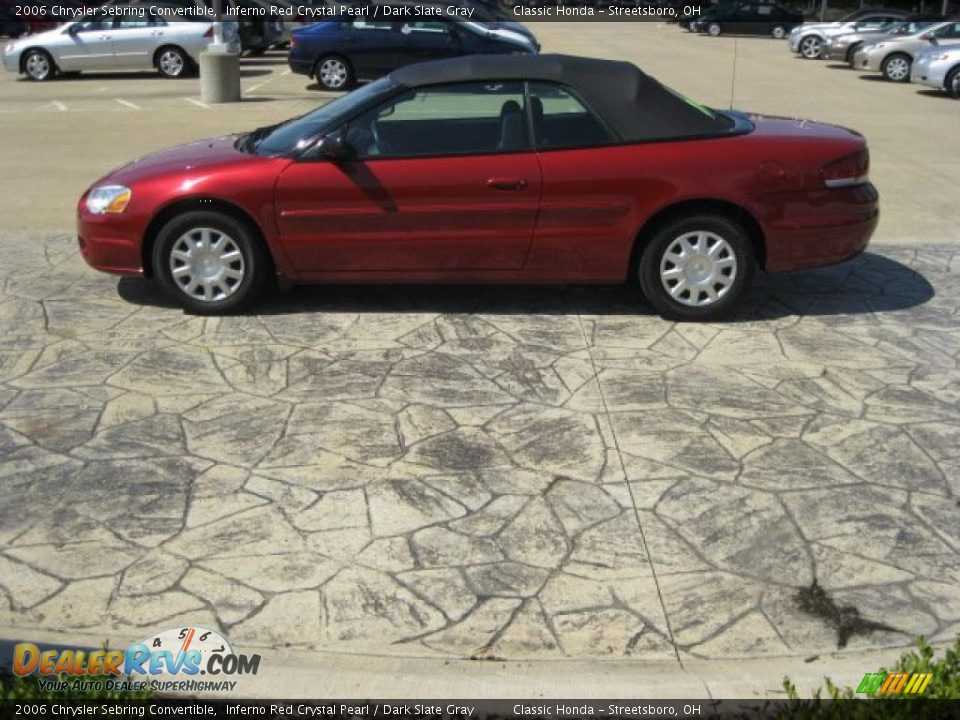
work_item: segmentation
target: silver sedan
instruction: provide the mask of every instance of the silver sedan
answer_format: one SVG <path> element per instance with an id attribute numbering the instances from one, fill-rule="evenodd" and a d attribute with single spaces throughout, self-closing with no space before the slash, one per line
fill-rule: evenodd
<path id="1" fill-rule="evenodd" d="M 911 78 L 912 82 L 947 92 L 956 98 L 960 98 L 960 45 L 944 47 L 936 46 L 923 51 L 916 56 L 912 69 Z"/>
<path id="2" fill-rule="evenodd" d="M 4 66 L 10 72 L 24 74 L 31 80 L 42 81 L 52 78 L 59 72 L 150 69 L 154 68 L 163 76 L 171 78 L 181 77 L 194 71 L 199 61 L 199 55 L 209 44 L 213 38 L 212 24 L 204 22 L 172 22 L 155 16 L 146 18 L 85 20 L 64 25 L 53 30 L 21 38 L 7 44 L 4 49 Z"/>
<path id="3" fill-rule="evenodd" d="M 936 45 L 951 45 L 960 43 L 960 22 L 949 21 L 937 24 L 925 30 L 906 36 L 892 36 L 869 42 L 864 42 L 855 52 L 853 66 L 857 70 L 882 73 L 886 79 L 896 82 L 909 82 L 911 75 L 911 67 L 915 56 L 921 51 Z"/>

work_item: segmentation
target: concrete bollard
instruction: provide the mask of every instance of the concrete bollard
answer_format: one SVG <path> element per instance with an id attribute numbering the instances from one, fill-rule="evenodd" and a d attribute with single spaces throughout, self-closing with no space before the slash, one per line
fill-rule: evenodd
<path id="1" fill-rule="evenodd" d="M 213 52 L 206 50 L 200 53 L 201 101 L 208 103 L 217 103 L 236 102 L 241 100 L 241 88 L 239 64 L 239 54 L 235 52 Z"/>

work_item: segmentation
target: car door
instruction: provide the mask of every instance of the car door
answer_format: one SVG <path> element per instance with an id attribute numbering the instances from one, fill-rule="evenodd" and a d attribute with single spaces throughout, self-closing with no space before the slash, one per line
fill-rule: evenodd
<path id="1" fill-rule="evenodd" d="M 59 67 L 64 71 L 105 69 L 112 66 L 113 59 L 112 30 L 113 20 L 82 20 L 68 27 L 63 37 L 63 44 L 56 48 L 56 60 Z"/>
<path id="2" fill-rule="evenodd" d="M 404 23 L 401 27 L 401 33 L 407 38 L 401 59 L 402 64 L 408 64 L 430 60 L 443 59 L 465 54 L 464 45 L 451 23 L 440 21 L 418 21 Z"/>
<path id="3" fill-rule="evenodd" d="M 756 6 L 752 4 L 743 4 L 738 6 L 732 16 L 731 20 L 725 24 L 727 32 L 738 34 L 745 33 L 751 33 L 755 31 L 755 26 L 758 19 Z"/>
<path id="4" fill-rule="evenodd" d="M 402 64 L 401 57 L 406 45 L 406 37 L 400 32 L 400 22 L 381 20 L 357 19 L 343 24 L 343 49 L 332 47 L 330 51 L 342 51 L 351 63 L 355 74 L 362 78 L 374 78 L 392 71 Z"/>
<path id="5" fill-rule="evenodd" d="M 113 29 L 113 42 L 114 66 L 121 68 L 150 68 L 153 64 L 153 55 L 160 43 L 159 33 L 165 29 L 166 21 L 157 18 L 116 19 Z"/>
<path id="6" fill-rule="evenodd" d="M 352 119 L 340 130 L 353 156 L 339 161 L 302 159 L 288 167 L 277 181 L 275 203 L 277 222 L 284 247 L 295 266 L 308 278 L 337 272 L 430 273 L 520 270 L 530 248 L 540 196 L 541 178 L 539 163 L 529 141 L 522 82 L 468 82 L 409 89 Z"/>
<path id="7" fill-rule="evenodd" d="M 951 22 L 933 31 L 932 36 L 938 44 L 945 45 L 955 45 L 960 43 L 960 22 Z"/>

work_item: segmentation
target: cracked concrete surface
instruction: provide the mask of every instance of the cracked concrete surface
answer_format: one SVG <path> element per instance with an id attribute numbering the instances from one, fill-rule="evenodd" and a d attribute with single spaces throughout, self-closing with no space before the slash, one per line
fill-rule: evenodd
<path id="1" fill-rule="evenodd" d="M 168 306 L 149 283 L 100 276 L 84 267 L 71 238 L 10 235 L 0 278 L 0 624 L 29 630 L 134 634 L 189 622 L 223 629 L 237 645 L 456 657 L 706 659 L 828 652 L 837 649 L 907 645 L 917 633 L 942 641 L 960 631 L 960 255 L 948 247 L 885 247 L 837 268 L 762 279 L 733 322 L 678 326 L 659 319 L 627 288 L 309 287 L 264 300 L 256 315 L 203 319 Z"/>

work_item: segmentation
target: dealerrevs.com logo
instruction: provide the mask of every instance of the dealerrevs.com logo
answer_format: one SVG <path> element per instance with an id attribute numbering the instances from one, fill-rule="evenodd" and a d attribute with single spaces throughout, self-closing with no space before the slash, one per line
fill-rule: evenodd
<path id="1" fill-rule="evenodd" d="M 17 676 L 39 675 L 42 689 L 66 691 L 88 687 L 100 690 L 175 692 L 233 691 L 237 684 L 236 676 L 257 675 L 262 656 L 235 653 L 228 639 L 216 631 L 201 627 L 185 627 L 165 630 L 130 646 L 125 650 L 40 649 L 36 644 L 22 643 L 15 645 L 13 671 Z"/>

